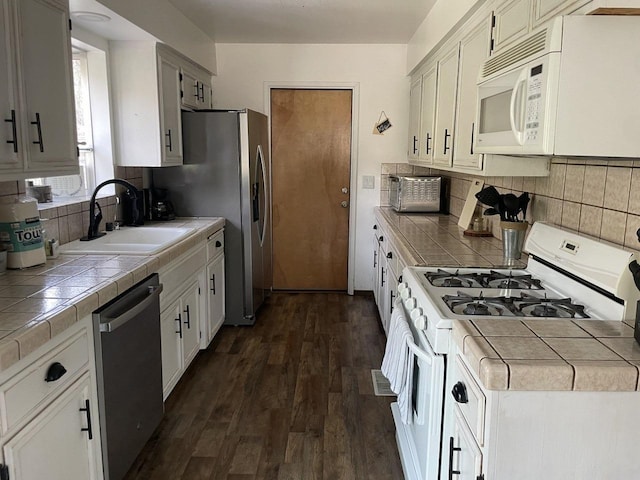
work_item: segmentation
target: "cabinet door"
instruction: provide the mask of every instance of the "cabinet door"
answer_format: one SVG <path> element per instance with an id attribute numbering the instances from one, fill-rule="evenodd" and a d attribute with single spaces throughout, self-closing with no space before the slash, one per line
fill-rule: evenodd
<path id="1" fill-rule="evenodd" d="M 433 161 L 434 129 L 436 102 L 437 64 L 435 64 L 422 76 L 422 93 L 421 104 L 420 127 L 420 146 L 419 159 L 426 164 L 431 164 Z"/>
<path id="2" fill-rule="evenodd" d="M 437 98 L 434 147 L 434 164 L 444 166 L 452 166 L 452 158 L 454 127 L 454 119 L 455 115 L 458 63 L 459 45 L 457 44 L 445 53 L 438 63 Z"/>
<path id="3" fill-rule="evenodd" d="M 22 165 L 19 154 L 25 146 L 20 144 L 21 132 L 19 124 L 21 120 L 17 105 L 16 78 L 16 60 L 14 56 L 15 49 L 8 38 L 13 38 L 13 25 L 5 2 L 1 2 L 0 7 L 0 26 L 5 34 L 0 36 L 0 112 L 2 124 L 0 139 L 0 171 L 22 170 Z"/>
<path id="4" fill-rule="evenodd" d="M 531 0 L 508 0 L 499 6 L 495 11 L 495 17 L 494 42 L 493 49 L 494 51 L 503 47 L 529 31 L 531 27 Z"/>
<path id="5" fill-rule="evenodd" d="M 210 342 L 224 321 L 225 315 L 225 306 L 224 259 L 224 255 L 220 255 L 207 265 L 207 319 L 208 325 L 207 332 L 209 337 L 208 340 Z"/>
<path id="6" fill-rule="evenodd" d="M 211 79 L 209 78 L 201 78 L 199 82 L 200 94 L 200 101 L 198 107 L 201 109 L 209 109 L 213 108 L 213 91 L 211 83 Z"/>
<path id="7" fill-rule="evenodd" d="M 98 412 L 91 386 L 91 376 L 87 373 L 25 427 L 3 447 L 5 461 L 9 468 L 9 478 L 16 480 L 48 479 L 53 480 L 93 480 L 99 478 L 97 469 L 100 453 L 94 446 L 100 434 L 97 424 Z M 89 416 L 91 420 L 91 440 L 87 429 Z M 88 405 L 89 411 L 85 411 Z"/>
<path id="8" fill-rule="evenodd" d="M 182 320 L 180 299 L 177 299 L 161 313 L 160 320 L 161 326 L 162 373 L 164 398 L 166 398 L 182 373 L 183 360 L 182 347 Z"/>
<path id="9" fill-rule="evenodd" d="M 454 148 L 453 166 L 457 166 L 482 170 L 482 155 L 474 152 L 474 141 L 477 104 L 477 81 L 478 73 L 483 63 L 489 54 L 491 29 L 489 20 L 485 20 L 460 41 L 457 107 Z"/>
<path id="10" fill-rule="evenodd" d="M 544 23 L 554 17 L 558 15 L 568 14 L 586 4 L 591 0 L 534 0 L 533 5 L 533 24 L 532 29 Z"/>
<path id="11" fill-rule="evenodd" d="M 421 100 L 422 78 L 419 77 L 411 83 L 410 92 L 409 130 L 408 149 L 408 158 L 414 160 L 418 158 L 420 146 L 420 116 Z"/>
<path id="12" fill-rule="evenodd" d="M 159 67 L 160 83 L 159 87 L 161 104 L 161 124 L 163 145 L 162 152 L 162 166 L 178 165 L 182 164 L 182 148 L 180 96 L 180 69 L 176 62 L 162 55 L 159 55 Z"/>
<path id="13" fill-rule="evenodd" d="M 200 95 L 199 82 L 194 72 L 184 68 L 181 75 L 182 83 L 182 93 L 181 97 L 183 106 L 184 106 L 196 109 L 199 105 L 199 99 Z"/>
<path id="14" fill-rule="evenodd" d="M 77 143 L 75 128 L 75 117 L 69 29 L 69 18 L 66 10 L 55 3 L 44 0 L 21 0 L 17 3 L 18 9 L 19 35 L 21 58 L 21 80 L 24 90 L 24 99 L 26 107 L 26 118 L 24 122 L 28 132 L 25 136 L 28 146 L 27 170 L 52 172 L 71 169 L 70 173 L 78 171 Z"/>
<path id="15" fill-rule="evenodd" d="M 449 468 L 457 480 L 476 480 L 482 476 L 482 454 L 470 430 L 462 416 L 457 405 L 454 405 L 455 415 L 454 436 L 449 438 L 448 446 L 449 452 L 449 457 L 452 461 Z"/>
<path id="16" fill-rule="evenodd" d="M 183 368 L 187 368 L 199 350 L 200 334 L 200 303 L 199 299 L 200 291 L 200 283 L 196 281 L 190 285 L 182 297 L 182 309 L 181 316 L 182 326 L 183 358 Z"/>

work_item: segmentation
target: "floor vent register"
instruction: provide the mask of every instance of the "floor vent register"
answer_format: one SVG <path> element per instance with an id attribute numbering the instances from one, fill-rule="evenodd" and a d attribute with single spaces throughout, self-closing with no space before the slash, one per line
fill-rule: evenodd
<path id="1" fill-rule="evenodd" d="M 372 380 L 374 389 L 375 396 L 395 396 L 395 393 L 391 390 L 389 380 L 382 374 L 381 370 L 371 369 Z"/>

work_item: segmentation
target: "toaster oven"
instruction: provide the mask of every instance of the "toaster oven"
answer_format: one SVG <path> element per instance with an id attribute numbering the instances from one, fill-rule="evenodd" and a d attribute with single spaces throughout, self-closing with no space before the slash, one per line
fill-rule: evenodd
<path id="1" fill-rule="evenodd" d="M 389 197 L 389 202 L 393 209 L 398 212 L 440 212 L 442 208 L 442 177 L 436 176 L 390 176 Z"/>

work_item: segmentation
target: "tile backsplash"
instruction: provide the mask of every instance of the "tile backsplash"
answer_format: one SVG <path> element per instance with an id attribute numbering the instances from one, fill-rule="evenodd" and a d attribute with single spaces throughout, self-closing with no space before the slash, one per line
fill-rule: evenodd
<path id="1" fill-rule="evenodd" d="M 89 211 L 89 200 L 61 206 L 46 206 L 49 204 L 39 204 L 39 210 L 42 226 L 46 230 L 48 238 L 57 239 L 63 244 L 77 239 L 85 235 L 88 229 Z M 115 218 L 122 219 L 121 212 L 116 212 L 116 195 L 100 198 L 100 204 L 102 208 L 103 218 L 100 228 L 104 229 L 104 222 L 112 222 Z M 116 167 L 115 177 L 129 181 L 138 188 L 143 188 L 142 173 L 143 169 L 139 167 Z M 0 182 L 0 202 L 5 199 L 25 194 L 24 181 Z"/>
<path id="2" fill-rule="evenodd" d="M 472 178 L 484 179 L 486 185 L 493 185 L 502 193 L 512 192 L 517 195 L 525 191 L 531 193 L 531 201 L 527 214 L 527 221 L 544 221 L 636 250 L 640 250 L 636 232 L 640 225 L 640 163 L 633 161 L 613 161 L 591 159 L 581 160 L 559 158 L 552 161 L 549 177 L 478 177 L 415 166 L 404 163 L 382 163 L 381 178 L 380 205 L 389 205 L 388 196 L 389 183 L 388 178 L 391 174 L 440 175 L 450 180 L 450 213 L 458 218 L 462 210 Z M 501 236 L 498 217 L 488 217 L 491 221 L 492 231 L 496 237 Z"/>

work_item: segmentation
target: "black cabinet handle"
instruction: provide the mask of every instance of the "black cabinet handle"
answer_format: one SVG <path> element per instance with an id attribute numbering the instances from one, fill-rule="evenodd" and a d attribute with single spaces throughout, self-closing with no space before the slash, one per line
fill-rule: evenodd
<path id="1" fill-rule="evenodd" d="M 443 153 L 446 154 L 447 152 L 447 151 L 452 147 L 448 146 L 448 140 L 451 135 L 452 134 L 448 133 L 448 129 L 445 129 L 444 140 L 444 149 Z"/>
<path id="2" fill-rule="evenodd" d="M 413 154 L 416 154 L 418 150 L 417 149 L 417 144 L 418 138 L 415 136 L 413 136 Z"/>
<path id="3" fill-rule="evenodd" d="M 393 313 L 394 305 L 395 295 L 393 291 L 391 291 L 390 294 L 390 313 Z"/>
<path id="4" fill-rule="evenodd" d="M 452 392 L 451 392 L 456 402 L 461 403 L 468 403 L 468 396 L 467 392 L 466 387 L 462 382 L 458 381 L 453 387 Z"/>
<path id="5" fill-rule="evenodd" d="M 198 98 L 202 101 L 206 100 L 205 99 L 204 92 L 204 85 L 205 84 L 201 83 L 199 85 L 201 96 Z"/>
<path id="6" fill-rule="evenodd" d="M 183 336 L 182 325 L 182 320 L 180 312 L 178 315 L 178 318 L 175 319 L 176 322 L 178 322 L 178 329 L 175 333 L 179 334 L 179 336 L 182 340 Z"/>
<path id="7" fill-rule="evenodd" d="M 168 145 L 165 145 L 165 147 L 169 149 L 170 153 L 172 150 L 172 138 L 171 129 L 168 129 L 168 133 L 165 134 L 165 135 L 168 139 Z"/>
<path id="8" fill-rule="evenodd" d="M 374 224 L 373 229 L 376 230 L 378 229 L 378 226 Z"/>
<path id="9" fill-rule="evenodd" d="M 36 117 L 36 121 L 34 122 L 29 122 L 33 125 L 36 125 L 37 129 L 38 137 L 38 141 L 34 141 L 31 143 L 39 145 L 39 149 L 41 153 L 44 152 L 43 143 L 42 130 L 41 125 L 40 116 L 38 112 L 37 111 L 35 115 Z"/>
<path id="10" fill-rule="evenodd" d="M 46 374 L 45 381 L 48 382 L 52 382 L 56 381 L 62 377 L 67 371 L 65 367 L 59 362 L 54 362 L 48 369 Z"/>
<path id="11" fill-rule="evenodd" d="M 86 428 L 81 428 L 81 431 L 85 431 L 88 432 L 88 440 L 92 440 L 93 437 L 92 432 L 92 426 L 91 417 L 90 406 L 90 402 L 87 398 L 85 401 L 85 407 L 78 410 L 81 412 L 86 412 L 87 426 Z"/>
<path id="12" fill-rule="evenodd" d="M 429 133 L 427 133 L 426 138 L 426 154 L 428 154 L 431 152 L 431 148 L 430 143 L 432 139 L 432 138 Z"/>
<path id="13" fill-rule="evenodd" d="M 216 248 L 220 248 L 222 245 L 223 244 L 219 241 L 216 241 L 215 246 Z"/>
<path id="14" fill-rule="evenodd" d="M 378 239 L 379 242 L 382 242 L 384 240 L 383 236 L 380 236 Z"/>
<path id="15" fill-rule="evenodd" d="M 382 268 L 381 273 L 381 287 L 383 287 L 385 283 L 385 270 L 386 269 Z"/>
<path id="16" fill-rule="evenodd" d="M 212 274 L 212 276 L 210 280 L 211 282 L 211 287 L 210 289 L 215 296 L 216 292 L 215 277 L 215 274 Z"/>
<path id="17" fill-rule="evenodd" d="M 453 480 L 453 475 L 460 475 L 461 472 L 458 470 L 453 470 L 453 456 L 455 451 L 461 451 L 461 448 L 457 447 L 454 447 L 454 438 L 450 436 L 449 447 L 449 471 L 448 478 L 449 480 Z"/>
<path id="18" fill-rule="evenodd" d="M 187 305 L 185 310 L 184 311 L 184 312 L 186 315 L 184 323 L 187 327 L 189 330 L 190 328 L 190 314 L 189 305 Z"/>
<path id="19" fill-rule="evenodd" d="M 391 259 L 393 257 L 392 252 L 388 252 L 386 256 L 386 258 Z"/>
<path id="20" fill-rule="evenodd" d="M 474 137 L 475 123 L 472 123 L 471 137 L 470 148 L 470 154 L 473 155 L 474 153 L 473 144 L 474 146 Z"/>
<path id="21" fill-rule="evenodd" d="M 377 264 L 377 251 L 374 250 L 374 257 L 373 268 L 376 268 Z"/>
<path id="22" fill-rule="evenodd" d="M 195 88 L 195 94 L 193 96 L 198 100 L 200 99 L 199 92 L 199 83 L 197 80 L 194 86 Z"/>
<path id="23" fill-rule="evenodd" d="M 6 143 L 11 144 L 13 144 L 13 149 L 14 153 L 18 153 L 17 131 L 16 118 L 15 110 L 11 110 L 11 118 L 7 119 L 5 119 L 5 122 L 10 122 L 12 125 L 12 140 L 7 140 Z"/>

